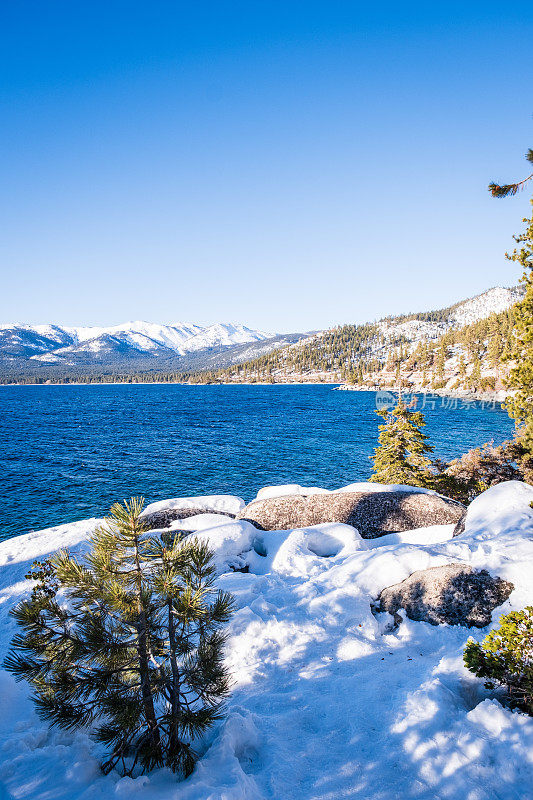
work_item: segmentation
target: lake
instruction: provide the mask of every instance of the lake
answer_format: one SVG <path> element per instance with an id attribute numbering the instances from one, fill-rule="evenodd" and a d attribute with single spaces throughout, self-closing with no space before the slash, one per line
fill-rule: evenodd
<path id="1" fill-rule="evenodd" d="M 335 391 L 330 385 L 235 386 L 124 385 L 0 386 L 0 489 L 4 498 L 0 508 L 0 540 L 41 528 L 104 514 L 113 502 L 141 494 L 149 502 L 164 498 L 199 494 L 232 493 L 251 500 L 262 485 L 288 483 L 335 488 L 370 477 L 370 458 L 378 438 L 375 392 Z M 435 398 L 422 408 L 436 456 L 448 459 L 492 439 L 498 444 L 512 434 L 513 423 L 502 409 Z"/>

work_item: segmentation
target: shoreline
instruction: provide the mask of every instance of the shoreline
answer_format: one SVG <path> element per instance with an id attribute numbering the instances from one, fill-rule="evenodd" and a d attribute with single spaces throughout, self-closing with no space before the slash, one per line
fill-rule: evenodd
<path id="1" fill-rule="evenodd" d="M 434 397 L 451 398 L 468 402 L 472 402 L 477 401 L 487 403 L 497 403 L 501 405 L 505 402 L 508 397 L 512 396 L 512 392 L 506 392 L 505 390 L 487 391 L 476 391 L 461 389 L 440 389 L 426 390 L 419 388 L 411 387 L 402 389 L 402 394 L 411 396 L 418 395 Z M 371 389 L 358 386 L 345 384 L 341 384 L 335 389 L 341 391 L 369 391 L 387 393 L 398 395 L 399 391 L 397 387 L 382 387 Z"/>
<path id="2" fill-rule="evenodd" d="M 196 387 L 203 386 L 209 387 L 222 386 L 305 386 L 314 385 L 335 386 L 340 388 L 341 384 L 339 381 L 331 382 L 327 381 L 295 381 L 263 382 L 259 381 L 249 382 L 238 382 L 234 381 L 206 383 L 202 382 L 197 383 L 177 381 L 102 381 L 80 382 L 73 381 L 68 383 L 64 382 L 26 383 L 19 382 L 15 383 L 4 383 L 0 384 L 0 388 L 25 387 L 46 387 L 75 386 L 116 386 L 125 385 L 134 386 L 192 386 Z M 370 388 L 361 391 L 375 391 Z"/>
<path id="3" fill-rule="evenodd" d="M 378 392 L 387 392 L 397 396 L 399 390 L 394 387 L 382 387 L 372 388 L 346 384 L 336 381 L 288 381 L 266 382 L 257 381 L 249 382 L 239 382 L 233 381 L 208 383 L 200 382 L 196 383 L 177 381 L 103 381 L 77 382 L 73 381 L 68 383 L 62 382 L 28 383 L 17 382 L 0 384 L 0 389 L 18 387 L 35 387 L 128 386 L 189 386 L 193 387 L 240 386 L 267 386 L 271 387 L 282 386 L 328 386 L 337 391 Z M 503 390 L 478 392 L 469 390 L 437 389 L 428 391 L 415 387 L 402 390 L 405 395 L 419 395 L 445 397 L 471 402 L 476 401 L 503 404 L 510 394 Z"/>

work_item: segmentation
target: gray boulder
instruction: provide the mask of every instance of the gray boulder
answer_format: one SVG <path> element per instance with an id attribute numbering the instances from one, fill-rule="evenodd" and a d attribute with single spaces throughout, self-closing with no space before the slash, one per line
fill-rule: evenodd
<path id="1" fill-rule="evenodd" d="M 443 524 L 455 524 L 464 514 L 465 508 L 461 503 L 439 495 L 422 492 L 397 490 L 388 492 L 344 492 L 307 495 L 289 495 L 253 501 L 244 508 L 237 518 L 246 520 L 263 530 L 283 530 L 309 526 L 329 522 L 338 522 L 351 525 L 357 529 L 363 538 L 374 538 L 390 533 Z"/>
<path id="2" fill-rule="evenodd" d="M 413 572 L 406 580 L 382 590 L 376 610 L 390 612 L 399 623 L 398 610 L 403 609 L 411 620 L 428 622 L 434 625 L 445 623 L 470 627 L 483 627 L 491 623 L 491 611 L 506 600 L 514 589 L 513 584 L 496 577 L 492 577 L 486 570 L 474 571 L 471 567 L 461 564 L 452 564 Z"/>

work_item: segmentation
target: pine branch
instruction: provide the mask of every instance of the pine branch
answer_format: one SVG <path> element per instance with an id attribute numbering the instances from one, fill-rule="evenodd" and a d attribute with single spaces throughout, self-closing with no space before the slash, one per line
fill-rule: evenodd
<path id="1" fill-rule="evenodd" d="M 521 181 L 516 183 L 499 185 L 493 182 L 490 183 L 488 188 L 493 197 L 502 198 L 515 195 L 522 190 L 525 186 L 533 177 L 533 173 Z"/>
<path id="2" fill-rule="evenodd" d="M 493 197 L 502 198 L 515 195 L 519 192 L 524 189 L 525 185 L 533 178 L 533 172 L 529 176 L 519 182 L 501 185 L 494 182 L 490 183 L 488 188 Z M 529 148 L 525 156 L 526 159 L 529 163 L 533 163 L 533 149 Z"/>

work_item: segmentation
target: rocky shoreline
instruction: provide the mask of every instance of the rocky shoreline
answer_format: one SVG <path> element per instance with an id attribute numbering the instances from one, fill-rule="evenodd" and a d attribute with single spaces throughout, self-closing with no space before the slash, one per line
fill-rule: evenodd
<path id="1" fill-rule="evenodd" d="M 439 389 L 429 390 L 418 387 L 413 387 L 406 389 L 402 389 L 402 395 L 411 399 L 414 395 L 420 396 L 431 397 L 451 398 L 467 402 L 478 402 L 486 404 L 497 404 L 502 405 L 505 401 L 513 393 L 505 390 L 489 391 L 480 391 L 461 389 Z M 398 387 L 380 387 L 370 388 L 367 386 L 352 384 L 342 384 L 335 387 L 335 390 L 344 391 L 359 391 L 389 393 L 394 396 L 398 395 Z"/>

